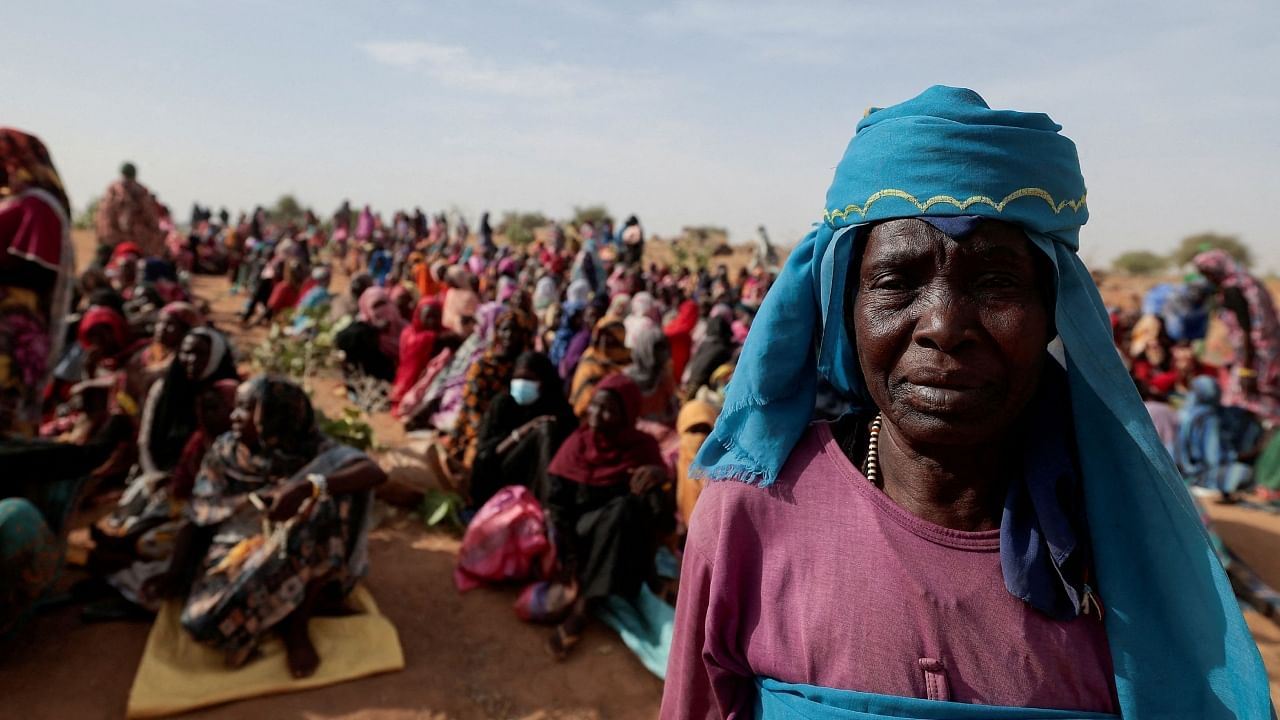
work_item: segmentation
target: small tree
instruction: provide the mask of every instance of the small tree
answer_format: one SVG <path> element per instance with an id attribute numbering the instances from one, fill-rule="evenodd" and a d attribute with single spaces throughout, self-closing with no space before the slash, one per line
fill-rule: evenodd
<path id="1" fill-rule="evenodd" d="M 541 213 L 522 213 L 514 211 L 509 211 L 504 214 L 498 230 L 503 234 L 509 243 L 518 247 L 523 247 L 533 242 L 536 229 L 547 225 L 547 219 Z"/>
<path id="2" fill-rule="evenodd" d="M 1177 265 L 1183 265 L 1189 263 L 1197 254 L 1210 249 L 1220 249 L 1225 251 L 1243 266 L 1248 267 L 1252 265 L 1252 254 L 1250 248 L 1235 236 L 1221 235 L 1211 232 L 1207 232 L 1185 237 L 1171 255 L 1171 260 Z"/>
<path id="3" fill-rule="evenodd" d="M 609 213 L 604 205 L 589 205 L 584 207 L 575 206 L 573 220 L 574 225 L 580 225 L 583 223 L 589 223 L 594 226 L 603 222 L 612 222 L 613 218 Z"/>
<path id="4" fill-rule="evenodd" d="M 99 195 L 90 200 L 89 204 L 84 209 L 73 221 L 74 228 L 79 229 L 93 229 L 95 226 L 97 211 L 102 198 Z"/>
<path id="5" fill-rule="evenodd" d="M 301 222 L 304 216 L 305 211 L 303 207 L 293 195 L 289 194 L 280 196 L 271 212 L 272 219 L 279 223 L 284 224 L 292 222 Z"/>
<path id="6" fill-rule="evenodd" d="M 1165 269 L 1168 265 L 1168 258 L 1149 251 L 1140 250 L 1123 253 L 1112 262 L 1112 269 L 1119 273 L 1143 276 L 1155 274 Z"/>

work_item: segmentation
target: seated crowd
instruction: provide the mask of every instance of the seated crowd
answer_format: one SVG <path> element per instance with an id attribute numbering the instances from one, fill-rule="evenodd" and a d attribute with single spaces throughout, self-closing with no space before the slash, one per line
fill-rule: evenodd
<path id="1" fill-rule="evenodd" d="M 1251 491 L 1267 503 L 1280 500 L 1280 348 L 1280 327 L 1273 297 L 1256 278 L 1221 249 L 1204 250 L 1191 261 L 1195 271 L 1184 283 L 1161 283 L 1148 292 L 1138 312 L 1111 311 L 1118 346 L 1164 444 L 1194 493 L 1216 497 L 1223 502 L 1234 502 L 1242 492 Z M 1223 331 L 1220 336 L 1209 336 L 1209 320 L 1212 313 Z M 1205 361 L 1211 353 L 1224 359 L 1217 365 Z"/>
<path id="2" fill-rule="evenodd" d="M 15 471 L 0 504 L 0 633 L 13 628 L 49 595 L 60 577 L 72 515 L 91 496 L 119 498 L 90 528 L 92 548 L 86 564 L 94 579 L 75 584 L 86 619 L 148 617 L 167 597 L 182 601 L 182 624 L 192 637 L 225 653 L 229 666 L 244 664 L 270 633 L 284 638 L 293 675 L 309 676 L 321 661 L 306 632 L 310 616 L 339 604 L 366 570 L 372 490 L 387 477 L 369 457 L 324 435 L 306 390 L 288 378 L 246 372 L 245 351 L 211 321 L 207 303 L 191 293 L 192 274 L 224 274 L 244 301 L 241 324 L 273 323 L 294 336 L 329 330 L 352 400 L 371 387 L 407 428 L 428 432 L 441 459 L 439 482 L 462 495 L 469 519 L 505 488 L 524 486 L 541 508 L 557 561 L 547 574 L 567 594 L 547 649 L 562 658 L 573 648 L 593 608 L 610 596 L 631 597 L 645 584 L 660 589 L 654 561 L 659 548 L 676 548 L 701 486 L 681 471 L 713 423 L 742 340 L 774 273 L 761 262 L 733 278 L 726 267 L 697 271 L 642 265 L 644 236 L 638 219 L 560 227 L 521 249 L 497 243 L 486 213 L 477 230 L 420 213 L 397 213 L 389 225 L 367 207 L 356 216 L 345 203 L 330 222 L 274 223 L 261 208 L 240 221 L 196 207 L 185 235 L 127 164 L 98 212 L 99 251 L 76 278 L 66 197 L 46 150 L 31 135 L 6 129 L 0 135 L 4 196 L 0 203 L 0 382 L 0 452 Z"/>

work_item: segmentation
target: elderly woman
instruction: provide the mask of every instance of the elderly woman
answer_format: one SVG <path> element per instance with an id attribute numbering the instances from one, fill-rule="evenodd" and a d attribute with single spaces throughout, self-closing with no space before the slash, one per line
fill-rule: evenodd
<path id="1" fill-rule="evenodd" d="M 936 86 L 904 104 L 868 112 L 837 169 L 824 219 L 793 252 L 751 331 L 715 429 L 698 455 L 693 472 L 711 481 L 698 499 L 686 547 L 663 717 L 956 718 L 1270 718 L 1266 672 L 1195 509 L 1116 353 L 1098 293 L 1076 251 L 1087 208 L 1075 147 L 1046 115 L 993 110 L 973 91 Z M 813 423 L 820 396 L 842 406 L 837 423 Z"/>
<path id="2" fill-rule="evenodd" d="M 314 411 L 304 390 L 288 380 L 261 375 L 240 386 L 231 418 L 232 431 L 219 437 L 206 454 L 196 479 L 188 514 L 190 523 L 180 534 L 169 571 L 155 577 L 146 588 L 148 595 L 179 595 L 191 568 L 197 570 L 181 617 L 182 625 L 195 639 L 223 651 L 230 667 L 247 663 L 267 632 L 278 631 L 285 641 L 288 667 L 294 678 L 312 675 L 321 661 L 308 636 L 308 622 L 322 593 L 333 589 L 343 596 L 367 570 L 367 531 L 372 488 L 386 480 L 384 472 L 366 456 L 325 436 L 318 430 Z"/>
<path id="3" fill-rule="evenodd" d="M 1202 275 L 1218 289 L 1220 300 L 1219 318 L 1227 330 L 1234 356 L 1227 366 L 1229 376 L 1223 399 L 1224 404 L 1246 407 L 1253 412 L 1274 422 L 1280 422 L 1280 320 L 1271 295 L 1259 280 L 1251 275 L 1223 250 L 1215 249 L 1197 255 L 1193 262 Z"/>

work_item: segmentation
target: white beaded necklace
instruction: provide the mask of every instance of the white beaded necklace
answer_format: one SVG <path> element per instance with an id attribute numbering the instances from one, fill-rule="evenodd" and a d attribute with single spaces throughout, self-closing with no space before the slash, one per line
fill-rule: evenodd
<path id="1" fill-rule="evenodd" d="M 871 484 L 877 487 L 881 487 L 878 475 L 878 438 L 882 425 L 882 415 L 878 413 L 870 426 L 867 454 L 863 464 L 863 474 Z"/>

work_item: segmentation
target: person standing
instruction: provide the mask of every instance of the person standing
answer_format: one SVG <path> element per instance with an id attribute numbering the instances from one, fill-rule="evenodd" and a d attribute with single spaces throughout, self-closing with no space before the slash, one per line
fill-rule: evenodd
<path id="1" fill-rule="evenodd" d="M 74 275 L 74 252 L 70 239 L 70 205 L 59 176 L 43 143 L 33 135 L 11 128 L 0 128 L 0 436 L 32 437 L 39 423 L 42 391 L 61 352 Z"/>
<path id="2" fill-rule="evenodd" d="M 164 234 L 161 230 L 157 203 L 148 189 L 137 180 L 137 168 L 132 162 L 125 162 L 120 169 L 121 177 L 109 186 L 98 206 L 95 223 L 99 243 L 113 247 L 125 242 L 133 242 L 140 248 L 144 257 L 162 257 L 164 250 Z"/>

